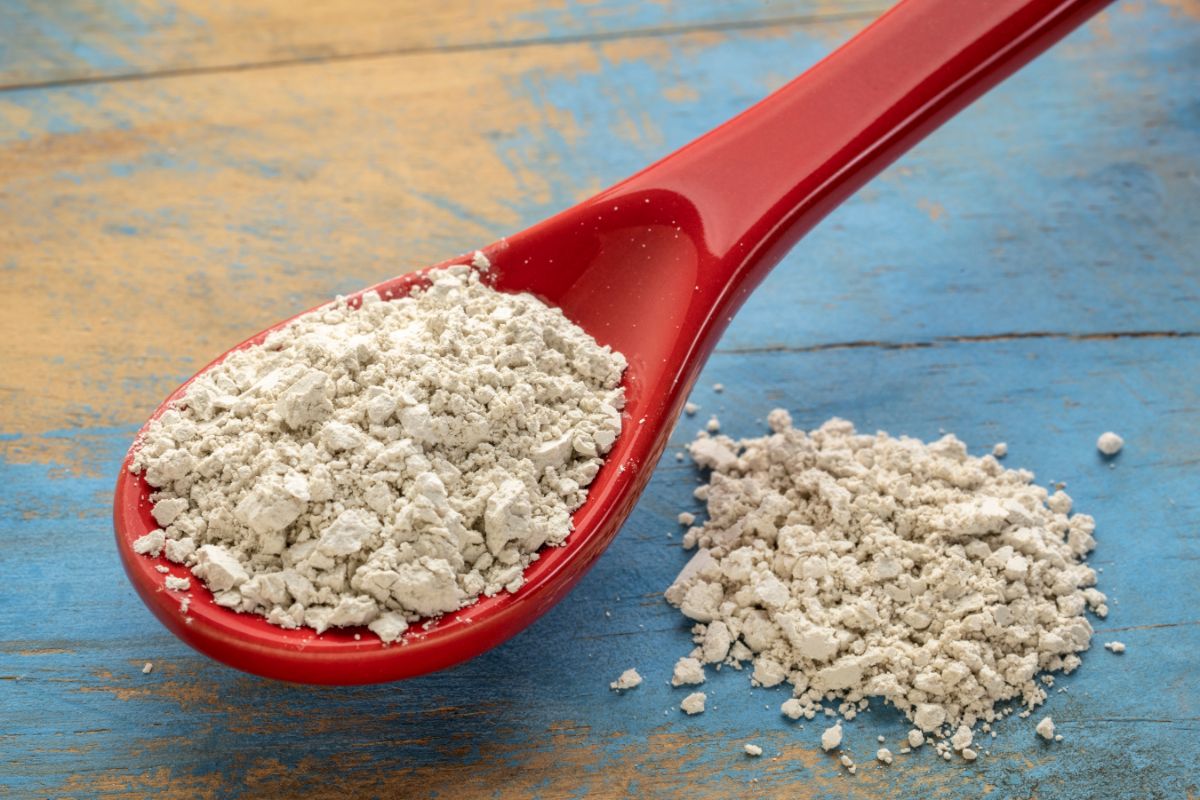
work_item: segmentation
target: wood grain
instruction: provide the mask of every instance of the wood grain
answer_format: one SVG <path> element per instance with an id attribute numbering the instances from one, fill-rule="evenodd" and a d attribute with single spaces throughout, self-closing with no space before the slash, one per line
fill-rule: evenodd
<path id="1" fill-rule="evenodd" d="M 461 51 L 629 36 L 654 36 L 671 32 L 734 27 L 746 29 L 806 20 L 872 18 L 888 6 L 879 0 L 788 0 L 767 4 L 747 0 L 678 4 L 624 0 L 601 4 L 563 0 L 542 3 L 523 0 L 453 0 L 435 3 L 395 2 L 391 0 L 261 0 L 252 4 L 230 0 L 62 0 L 48 4 L 31 0 L 12 0 L 0 5 L 0 31 L 4 31 L 5 47 L 0 50 L 0 87 L 77 83 L 154 75 L 237 70 L 310 61 L 326 61 L 434 51 Z"/>
<path id="2" fill-rule="evenodd" d="M 1200 795 L 1200 688 L 1193 664 L 1200 638 L 1200 231 L 1196 230 L 1200 19 L 1188 3 L 1123 2 L 957 119 L 833 215 L 781 265 L 733 323 L 693 393 L 702 413 L 684 421 L 623 533 L 577 590 L 531 630 L 491 653 L 445 673 L 390 686 L 337 689 L 281 685 L 234 673 L 188 651 L 153 622 L 121 575 L 108 524 L 113 473 L 139 422 L 167 391 L 221 350 L 267 323 L 353 288 L 491 241 L 616 180 L 741 109 L 817 59 L 862 23 L 860 4 L 577 3 L 560 6 L 443 4 L 425 14 L 378 4 L 73 3 L 0 5 L 0 81 L 63 84 L 0 91 L 0 675 L 0 797 L 678 797 L 1175 798 Z M 848 748 L 863 765 L 852 779 L 816 748 L 820 726 L 791 724 L 777 714 L 783 692 L 749 688 L 747 675 L 725 670 L 709 682 L 709 711 L 686 719 L 667 680 L 673 660 L 689 648 L 687 628 L 659 596 L 684 561 L 675 514 L 695 507 L 696 472 L 672 457 L 710 412 L 734 435 L 751 435 L 777 404 L 811 426 L 837 414 L 860 425 L 930 438 L 951 429 L 980 453 L 1005 439 L 1009 465 L 1033 468 L 1042 482 L 1066 481 L 1078 508 L 1097 517 L 1101 586 L 1114 600 L 1096 640 L 1127 642 L 1123 657 L 1095 650 L 1048 705 L 1066 740 L 1044 746 L 1027 720 L 1012 719 L 976 765 L 944 764 L 925 751 L 887 768 L 869 763 L 879 734 L 896 744 L 907 728 L 882 706 L 848 725 Z M 1095 455 L 1094 439 L 1113 428 L 1129 443 L 1112 468 Z M 606 685 L 630 665 L 648 678 L 638 690 L 618 697 Z M 747 740 L 767 749 L 761 761 L 741 754 Z M 58 29 L 62 47 L 28 32 Z"/>

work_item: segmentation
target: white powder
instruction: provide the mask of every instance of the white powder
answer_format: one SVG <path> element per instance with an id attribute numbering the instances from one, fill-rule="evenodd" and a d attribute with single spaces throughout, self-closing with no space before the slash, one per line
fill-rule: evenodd
<path id="1" fill-rule="evenodd" d="M 713 471 L 709 483 L 695 493 L 707 502 L 708 521 L 684 535 L 684 545 L 701 548 L 667 592 L 667 599 L 695 622 L 693 657 L 705 663 L 754 663 L 753 682 L 789 681 L 796 696 L 781 709 L 789 718 L 814 712 L 829 697 L 844 700 L 839 712 L 847 719 L 864 708 L 868 697 L 880 697 L 898 707 L 920 729 L 910 734 L 909 745 L 919 747 L 926 733 L 956 727 L 956 749 L 966 749 L 975 723 L 997 719 L 996 703 L 1013 699 L 1035 708 L 1047 697 L 1039 672 L 1076 669 L 1093 633 L 1084 609 L 1104 613 L 1104 595 L 1095 589 L 1096 573 L 1081 560 L 1094 547 L 1092 517 L 1071 513 L 1071 498 L 1033 485 L 1031 472 L 1005 469 L 991 456 L 973 458 L 953 435 L 928 444 L 908 438 L 856 434 L 850 423 L 835 418 L 810 434 L 794 428 L 786 411 L 775 410 L 768 417 L 772 435 L 740 441 L 701 434 L 691 448 L 696 463 Z"/>
<path id="2" fill-rule="evenodd" d="M 610 683 L 610 688 L 615 691 L 622 691 L 634 688 L 640 685 L 643 681 L 643 679 L 636 669 L 631 668 L 624 671 L 615 682 Z"/>
<path id="3" fill-rule="evenodd" d="M 762 755 L 763 751 L 762 747 L 752 743 L 748 743 L 744 745 L 743 749 L 747 756 L 758 757 Z"/>
<path id="4" fill-rule="evenodd" d="M 837 748 L 841 745 L 843 734 L 840 721 L 833 726 L 822 732 L 821 739 L 821 745 L 824 751 L 828 751 Z"/>
<path id="5" fill-rule="evenodd" d="M 152 662 L 145 662 L 141 670 L 143 674 L 150 674 L 153 670 L 154 666 Z"/>
<path id="6" fill-rule="evenodd" d="M 792 720 L 796 720 L 804 716 L 811 719 L 816 715 L 813 709 L 795 698 L 792 698 L 785 701 L 781 704 L 780 710 L 782 714 Z"/>
<path id="7" fill-rule="evenodd" d="M 1035 730 L 1038 735 L 1047 740 L 1053 740 L 1055 737 L 1055 726 L 1051 717 L 1047 716 L 1040 721 L 1036 726 Z"/>
<path id="8" fill-rule="evenodd" d="M 1111 432 L 1105 432 L 1097 439 L 1097 449 L 1103 454 L 1107 456 L 1111 456 L 1115 455 L 1123 448 L 1124 442 L 1123 438 L 1115 433 Z"/>
<path id="9" fill-rule="evenodd" d="M 1123 654 L 1126 650 L 1126 645 L 1119 641 L 1112 641 L 1104 644 L 1104 647 L 1114 654 Z"/>
<path id="10" fill-rule="evenodd" d="M 702 692 L 696 692 L 686 696 L 681 702 L 680 707 L 686 714 L 691 715 L 702 713 L 705 709 L 706 695 Z"/>
<path id="11" fill-rule="evenodd" d="M 961 724 L 951 738 L 951 743 L 955 750 L 961 751 L 972 743 L 973 739 L 973 734 L 971 728 Z"/>
<path id="12" fill-rule="evenodd" d="M 894 760 L 894 757 L 891 751 L 887 747 L 882 747 L 877 750 L 876 756 L 876 760 L 886 765 L 892 764 Z"/>
<path id="13" fill-rule="evenodd" d="M 560 545 L 571 530 L 571 517 L 621 429 L 623 356 L 599 345 L 559 311 L 528 295 L 503 294 L 486 287 L 468 267 L 453 267 L 431 275 L 432 286 L 387 303 L 369 292 L 357 311 L 341 300 L 298 318 L 260 345 L 236 352 L 192 383 L 181 403 L 151 424 L 139 444 L 131 468 L 159 490 L 152 497 L 159 529 L 133 543 L 134 551 L 186 564 L 214 592 L 217 603 L 288 628 L 367 625 L 386 642 L 400 637 L 411 622 L 462 608 L 481 596 L 520 589 L 525 568 L 543 545 Z"/>
<path id="14" fill-rule="evenodd" d="M 679 659 L 674 668 L 671 683 L 674 686 L 702 684 L 706 681 L 703 667 L 698 659 L 685 657 Z"/>

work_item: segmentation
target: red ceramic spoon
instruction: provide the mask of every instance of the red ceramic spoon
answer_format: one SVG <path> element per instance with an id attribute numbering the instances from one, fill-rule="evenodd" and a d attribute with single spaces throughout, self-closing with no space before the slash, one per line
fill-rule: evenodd
<path id="1" fill-rule="evenodd" d="M 217 606 L 197 580 L 187 616 L 180 612 L 178 597 L 163 590 L 156 563 L 184 576 L 183 567 L 133 554 L 129 543 L 154 527 L 146 482 L 123 468 L 116 488 L 114 516 L 119 554 L 140 596 L 171 631 L 198 650 L 235 667 L 267 677 L 310 683 L 351 684 L 393 680 L 438 670 L 484 652 L 524 629 L 565 595 L 610 543 L 649 479 L 685 398 L 722 331 L 750 292 L 790 248 L 828 212 L 941 123 L 1104 7 L 1106 0 L 905 0 L 812 69 L 747 111 L 643 171 L 575 207 L 484 249 L 494 266 L 490 276 L 500 291 L 529 291 L 561 309 L 599 341 L 627 355 L 627 412 L 622 433 L 574 519 L 576 528 L 563 547 L 545 549 L 518 593 L 489 598 L 410 633 L 403 643 L 384 648 L 369 632 L 356 641 L 353 631 L 288 631 Z M 423 278 L 416 272 L 373 287 L 386 296 L 402 295 Z M 155 413 L 155 417 L 182 394 L 182 386 Z M 261 342 L 267 330 L 238 347 Z"/>

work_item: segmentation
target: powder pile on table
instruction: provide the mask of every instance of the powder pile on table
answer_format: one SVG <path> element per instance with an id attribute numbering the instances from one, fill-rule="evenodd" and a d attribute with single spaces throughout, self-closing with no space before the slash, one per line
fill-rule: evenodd
<path id="1" fill-rule="evenodd" d="M 284 628 L 367 625 L 386 642 L 397 640 L 412 622 L 462 608 L 481 596 L 520 589 L 525 569 L 543 545 L 559 545 L 571 531 L 571 519 L 622 427 L 624 356 L 600 345 L 560 312 L 527 294 L 503 294 L 491 288 L 468 266 L 431 272 L 429 286 L 390 302 L 368 291 L 357 309 L 343 298 L 295 320 L 257 345 L 235 352 L 191 383 L 181 401 L 148 426 L 130 466 L 155 488 L 153 516 L 161 528 L 136 541 L 134 550 L 188 566 L 212 591 L 219 606 L 260 614 Z M 488 262 L 478 253 L 474 265 L 485 271 Z"/>
<path id="2" fill-rule="evenodd" d="M 1082 559 L 1094 546 L 1092 517 L 1071 512 L 1071 497 L 1033 485 L 1030 471 L 1004 469 L 992 455 L 974 458 L 952 434 L 928 444 L 912 438 L 857 434 L 849 422 L 834 418 L 809 434 L 793 427 L 789 413 L 778 408 L 767 417 L 772 434 L 742 441 L 701 432 L 689 448 L 697 464 L 711 470 L 710 482 L 695 492 L 707 505 L 708 519 L 684 535 L 684 547 L 700 547 L 665 596 L 693 621 L 695 647 L 686 657 L 708 665 L 752 665 L 752 683 L 768 687 L 790 682 L 793 695 L 780 709 L 789 717 L 813 719 L 831 699 L 844 719 L 851 719 L 875 697 L 893 704 L 915 724 L 914 748 L 928 735 L 941 739 L 955 733 L 954 749 L 969 760 L 977 754 L 969 747 L 971 727 L 1003 717 L 1006 701 L 1036 708 L 1048 697 L 1042 671 L 1074 671 L 1093 634 L 1084 609 L 1106 616 L 1106 597 L 1094 587 L 1097 575 Z M 821 739 L 826 750 L 839 746 L 841 728 L 834 726 Z"/>

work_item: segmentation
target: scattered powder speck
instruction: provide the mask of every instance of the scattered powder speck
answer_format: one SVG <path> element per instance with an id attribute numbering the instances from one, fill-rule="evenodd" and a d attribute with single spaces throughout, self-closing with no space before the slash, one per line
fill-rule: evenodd
<path id="1" fill-rule="evenodd" d="M 690 416 L 695 415 L 700 408 L 700 406 L 693 402 L 688 401 L 685 405 L 684 409 L 686 414 Z"/>
<path id="2" fill-rule="evenodd" d="M 743 749 L 746 755 L 753 757 L 758 757 L 762 755 L 763 751 L 762 747 L 752 743 L 748 743 L 744 745 Z"/>
<path id="3" fill-rule="evenodd" d="M 154 666 L 152 662 L 145 662 L 141 670 L 143 674 L 150 674 L 153 670 Z"/>
<path id="4" fill-rule="evenodd" d="M 1101 453 L 1107 456 L 1112 456 L 1117 454 L 1123 448 L 1124 442 L 1123 438 L 1115 433 L 1111 432 L 1106 432 L 1099 436 L 1096 446 Z"/>
<path id="5" fill-rule="evenodd" d="M 1047 740 L 1053 740 L 1055 737 L 1055 725 L 1051 717 L 1047 716 L 1042 719 L 1036 726 L 1035 730 L 1038 735 Z"/>
<path id="6" fill-rule="evenodd" d="M 821 746 L 826 751 L 832 750 L 840 746 L 843 738 L 843 732 L 840 721 L 824 731 L 821 736 Z"/>
<path id="7" fill-rule="evenodd" d="M 1112 641 L 1104 644 L 1104 647 L 1114 654 L 1123 654 L 1126 650 L 1126 645 L 1119 641 Z"/>
<path id="8" fill-rule="evenodd" d="M 681 702 L 680 707 L 686 714 L 691 715 L 702 713 L 705 709 L 706 695 L 702 692 L 696 692 L 686 696 Z"/>
<path id="9" fill-rule="evenodd" d="M 882 747 L 877 750 L 876 756 L 876 760 L 884 764 L 892 764 L 894 759 L 892 752 L 887 747 Z"/>
<path id="10" fill-rule="evenodd" d="M 640 685 L 643 681 L 642 676 L 638 673 L 636 669 L 631 668 L 626 670 L 619 676 L 617 680 L 610 683 L 610 688 L 615 691 L 622 691 L 631 689 Z"/>
<path id="11" fill-rule="evenodd" d="M 792 720 L 796 720 L 806 716 L 811 719 L 815 716 L 815 712 L 800 701 L 794 698 L 782 702 L 780 710 L 782 714 Z"/>
<path id="12" fill-rule="evenodd" d="M 1004 458 L 1008 452 L 1008 445 L 1004 442 L 998 442 L 993 447 L 992 454 L 996 459 Z"/>
<path id="13" fill-rule="evenodd" d="M 185 565 L 213 591 L 217 605 L 262 616 L 284 628 L 367 626 L 386 643 L 397 640 L 411 624 L 523 586 L 523 571 L 543 545 L 561 545 L 571 531 L 571 513 L 584 502 L 588 487 L 622 427 L 624 357 L 600 345 L 561 313 L 529 295 L 502 294 L 482 284 L 476 269 L 453 267 L 430 274 L 431 286 L 390 302 L 368 292 L 357 309 L 341 299 L 294 320 L 262 344 L 237 351 L 193 381 L 180 403 L 150 424 L 136 446 L 132 467 L 155 488 L 153 514 L 160 528 L 134 542 L 134 551 Z M 476 268 L 483 271 L 487 260 L 476 254 Z"/>

